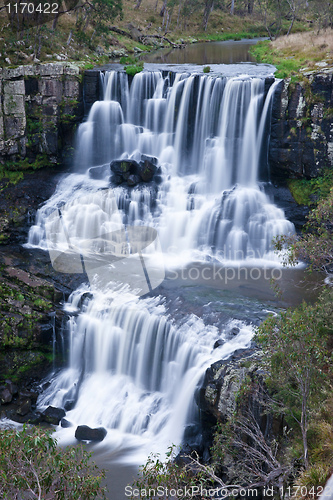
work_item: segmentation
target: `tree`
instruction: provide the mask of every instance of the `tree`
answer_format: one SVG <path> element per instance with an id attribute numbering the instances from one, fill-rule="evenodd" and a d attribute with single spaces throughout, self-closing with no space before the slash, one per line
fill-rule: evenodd
<path id="1" fill-rule="evenodd" d="M 104 471 L 98 471 L 96 466 L 89 461 L 91 455 L 84 451 L 82 446 L 69 447 L 64 450 L 57 448 L 56 442 L 52 437 L 51 433 L 34 427 L 30 429 L 24 427 L 22 431 L 8 429 L 0 431 L 0 498 L 11 500 L 24 498 L 39 499 L 51 498 L 55 500 L 82 500 L 105 499 L 105 489 L 100 486 L 101 481 L 105 476 Z"/>
<path id="2" fill-rule="evenodd" d="M 318 202 L 317 207 L 311 211 L 304 229 L 304 234 L 300 236 L 282 237 L 277 238 L 275 245 L 276 250 L 280 252 L 287 248 L 287 252 L 285 255 L 285 265 L 295 265 L 299 260 L 304 261 L 309 264 L 309 270 L 322 271 L 328 274 L 333 271 L 333 189 L 332 187 L 327 197 Z"/>
<path id="3" fill-rule="evenodd" d="M 276 394 L 276 399 L 284 405 L 285 412 L 293 417 L 300 427 L 302 438 L 304 462 L 306 469 L 309 465 L 308 448 L 308 440 L 307 435 L 309 423 L 309 413 L 313 403 L 322 396 L 322 389 L 321 382 L 325 382 L 324 371 L 327 360 L 327 322 L 322 315 L 322 306 L 310 306 L 304 303 L 293 311 L 282 312 L 279 316 L 267 318 L 258 329 L 255 338 L 257 343 L 261 345 L 269 362 L 272 387 Z M 332 290 L 325 293 L 331 298 Z"/>

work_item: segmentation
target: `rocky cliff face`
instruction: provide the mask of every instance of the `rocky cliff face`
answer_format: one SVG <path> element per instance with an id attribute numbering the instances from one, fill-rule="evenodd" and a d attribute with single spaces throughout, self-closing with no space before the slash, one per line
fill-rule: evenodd
<path id="1" fill-rule="evenodd" d="M 2 97 L 0 103 L 0 158 L 1 162 L 20 161 L 27 161 L 27 166 L 43 156 L 46 164 L 61 162 L 72 145 L 76 124 L 82 120 L 83 114 L 82 88 L 79 68 L 73 64 L 65 63 L 48 63 L 50 64 L 31 65 L 0 69 L 0 93 Z"/>
<path id="2" fill-rule="evenodd" d="M 333 164 L 333 68 L 316 73 L 307 73 L 296 83 L 289 78 L 281 81 L 275 94 L 272 112 L 272 120 L 271 137 L 269 151 L 269 161 L 272 179 L 276 181 L 288 178 L 313 178 L 318 176 L 324 168 L 332 168 Z"/>

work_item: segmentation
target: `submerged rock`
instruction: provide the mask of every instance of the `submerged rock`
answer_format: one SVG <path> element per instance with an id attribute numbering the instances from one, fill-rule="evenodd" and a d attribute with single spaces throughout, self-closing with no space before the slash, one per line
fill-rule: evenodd
<path id="1" fill-rule="evenodd" d="M 106 429 L 102 427 L 96 428 L 89 428 L 91 427 L 84 425 L 82 425 L 77 427 L 75 434 L 75 438 L 80 441 L 103 441 L 107 433 Z"/>

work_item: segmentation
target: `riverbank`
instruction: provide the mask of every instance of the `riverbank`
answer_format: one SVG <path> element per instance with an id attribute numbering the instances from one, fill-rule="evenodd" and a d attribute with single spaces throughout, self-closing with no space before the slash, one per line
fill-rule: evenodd
<path id="1" fill-rule="evenodd" d="M 291 34 L 288 36 L 282 36 L 273 41 L 264 41 L 251 48 L 251 54 L 256 58 L 257 62 L 272 64 L 277 67 L 276 78 L 283 78 L 292 77 L 294 83 L 303 78 L 303 75 L 323 69 L 331 68 L 333 64 L 333 32 L 331 28 L 317 33 L 313 31 L 309 32 Z"/>

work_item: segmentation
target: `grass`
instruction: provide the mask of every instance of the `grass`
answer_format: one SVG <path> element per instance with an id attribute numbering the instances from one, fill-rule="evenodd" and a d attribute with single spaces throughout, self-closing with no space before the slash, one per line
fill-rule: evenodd
<path id="1" fill-rule="evenodd" d="M 314 70 L 318 70 L 322 67 L 333 65 L 333 35 L 332 30 L 328 30 L 319 34 L 312 32 L 295 33 L 288 36 L 283 36 L 272 42 L 266 41 L 260 42 L 251 48 L 251 52 L 258 62 L 273 64 L 277 67 L 276 77 L 281 78 L 286 78 L 304 72 Z"/>

